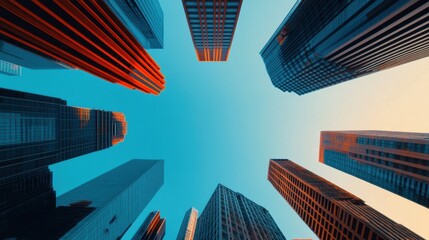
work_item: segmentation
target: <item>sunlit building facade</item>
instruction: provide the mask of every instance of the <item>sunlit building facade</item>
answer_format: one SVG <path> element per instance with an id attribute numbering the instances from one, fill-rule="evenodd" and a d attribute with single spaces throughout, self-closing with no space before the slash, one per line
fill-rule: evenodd
<path id="1" fill-rule="evenodd" d="M 321 131 L 319 162 L 327 165 L 366 181 L 391 192 L 399 195 L 423 206 L 429 208 L 429 133 L 416 133 L 381 131 Z"/>
<path id="2" fill-rule="evenodd" d="M 67 106 L 66 101 L 55 98 L 0 88 L 0 157 L 0 179 L 47 166 L 55 163 L 110 147 L 124 140 L 127 130 L 127 125 L 123 113 Z"/>
<path id="3" fill-rule="evenodd" d="M 242 3 L 242 0 L 182 0 L 184 8 L 198 60 L 201 61 L 227 61 L 229 54 Z"/>
<path id="4" fill-rule="evenodd" d="M 133 236 L 132 240 L 161 240 L 164 238 L 166 229 L 166 222 L 165 218 L 161 218 L 160 213 L 159 211 L 152 211 L 148 216 L 140 227 L 137 231 L 135 235 Z"/>
<path id="5" fill-rule="evenodd" d="M 298 0 L 260 53 L 264 61 L 268 73 L 274 86 L 284 91 L 294 92 L 300 95 L 308 93 L 352 79 L 429 56 L 429 39 L 426 35 L 429 9 L 425 1 L 410 1 L 406 0 L 390 1 L 376 0 L 372 1 L 302 0 Z"/>
<path id="6" fill-rule="evenodd" d="M 21 239 L 81 239 L 104 240 L 115 240 L 120 238 L 139 215 L 164 183 L 164 165 L 162 160 L 131 160 L 85 183 L 58 197 L 52 209 L 45 211 L 40 214 L 26 216 L 17 224 L 8 230 L 6 237 Z"/>
<path id="7" fill-rule="evenodd" d="M 194 238 L 196 227 L 198 216 L 198 212 L 195 208 L 191 208 L 186 212 L 177 237 L 177 240 L 193 240 Z"/>
<path id="8" fill-rule="evenodd" d="M 145 50 L 144 48 L 104 1 L 0 1 L 0 6 L 2 10 L 2 17 L 0 21 L 2 28 L 0 39 L 48 59 L 53 59 L 73 68 L 78 68 L 113 83 L 117 83 L 132 89 L 137 89 L 146 93 L 159 94 L 164 88 L 164 77 L 160 71 L 160 68 Z"/>
<path id="9" fill-rule="evenodd" d="M 375 240 L 390 239 L 394 240 L 407 239 L 423 240 L 424 239 L 405 227 L 393 221 L 369 206 L 361 199 L 342 189 L 337 186 L 289 160 L 283 159 L 270 160 L 268 175 L 268 179 L 274 187 L 284 198 L 302 219 L 319 238 L 323 240 L 334 239 L 368 239 Z"/>
<path id="10" fill-rule="evenodd" d="M 163 12 L 158 0 L 106 0 L 106 2 L 112 10 L 127 28 L 136 38 L 141 43 L 145 49 L 158 49 L 163 48 L 164 28 L 164 23 Z"/>
<path id="11" fill-rule="evenodd" d="M 194 240 L 251 239 L 259 239 L 282 240 L 286 239 L 281 232 L 274 220 L 266 209 L 247 198 L 241 194 L 233 191 L 223 185 L 219 184 L 204 209 L 198 220 L 195 236 Z"/>

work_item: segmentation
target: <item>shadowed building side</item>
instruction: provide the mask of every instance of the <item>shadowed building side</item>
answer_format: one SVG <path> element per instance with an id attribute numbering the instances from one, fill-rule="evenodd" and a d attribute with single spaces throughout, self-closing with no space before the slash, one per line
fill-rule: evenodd
<path id="1" fill-rule="evenodd" d="M 393 221 L 369 206 L 361 199 L 289 160 L 285 159 L 270 160 L 268 174 L 268 179 L 274 187 L 284 198 L 309 227 L 321 240 L 336 239 L 368 239 L 375 240 L 390 239 L 394 240 L 407 239 L 423 240 L 424 239 L 407 228 Z"/>
<path id="2" fill-rule="evenodd" d="M 429 209 L 429 133 L 414 133 L 382 131 L 321 131 L 319 160 L 320 162 L 361 179 L 410 200 Z"/>
<path id="3" fill-rule="evenodd" d="M 273 85 L 283 91 L 294 92 L 301 95 L 327 87 L 352 79 L 429 56 L 429 36 L 427 32 L 429 25 L 429 4 L 425 1 L 392 0 L 356 1 L 348 0 L 344 1 L 330 0 L 323 1 L 313 0 L 299 0 L 288 14 L 265 46 L 260 52 Z"/>
<path id="4" fill-rule="evenodd" d="M 0 88 L 0 157 L 0 179 L 60 162 L 72 158 L 90 153 L 110 147 L 124 140 L 127 129 L 127 124 L 122 113 L 91 109 L 67 106 L 66 101 L 55 98 Z"/>
<path id="5" fill-rule="evenodd" d="M 223 185 L 219 184 L 207 204 L 199 218 L 194 240 L 211 240 L 234 239 L 261 239 L 282 240 L 286 239 L 269 213 L 266 209 L 247 198 L 241 194 L 233 191 Z"/>

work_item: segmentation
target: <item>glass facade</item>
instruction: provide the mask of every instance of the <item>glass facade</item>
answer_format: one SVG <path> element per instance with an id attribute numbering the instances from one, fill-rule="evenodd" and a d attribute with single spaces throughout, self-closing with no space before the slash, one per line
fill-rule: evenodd
<path id="1" fill-rule="evenodd" d="M 378 240 L 387 239 L 414 239 L 423 240 L 423 238 L 414 233 L 405 227 L 393 221 L 369 206 L 361 199 L 342 189 L 337 186 L 289 160 L 285 159 L 270 160 L 268 175 L 268 179 L 274 187 L 284 198 L 316 235 L 322 240 L 339 239 L 351 239 L 355 240 L 364 239 Z"/>
<path id="2" fill-rule="evenodd" d="M 88 202 L 90 206 L 96 209 L 83 219 L 65 234 L 61 239 L 97 239 L 104 240 L 111 239 L 113 240 L 122 235 L 129 225 L 132 224 L 163 184 L 164 180 L 164 162 L 161 160 L 132 160 L 80 186 L 62 195 L 57 198 L 57 207 L 62 206 L 66 207 L 77 203 Z"/>
<path id="3" fill-rule="evenodd" d="M 283 91 L 294 92 L 301 95 L 327 87 L 352 79 L 405 63 L 429 56 L 429 42 L 425 35 L 425 25 L 429 19 L 427 15 L 429 8 L 423 1 L 385 1 L 381 0 L 371 1 L 355 1 L 349 0 L 343 1 L 329 0 L 325 1 L 311 0 L 298 1 L 260 52 L 273 85 Z"/>
<path id="4" fill-rule="evenodd" d="M 229 0 L 225 1 L 217 0 L 182 0 L 191 34 L 197 55 L 199 61 L 227 61 L 229 54 L 242 3 L 242 0 Z"/>
<path id="5" fill-rule="evenodd" d="M 127 129 L 124 114 L 112 112 L 67 106 L 65 100 L 5 89 L 0 89 L 0 156 L 0 179 L 24 172 L 29 171 L 65 160 L 107 148 L 124 140 Z"/>
<path id="6" fill-rule="evenodd" d="M 193 240 L 195 235 L 196 227 L 197 222 L 198 212 L 195 208 L 191 208 L 186 212 L 177 237 L 177 240 Z"/>
<path id="7" fill-rule="evenodd" d="M 255 203 L 241 194 L 233 191 L 222 185 L 220 183 L 211 197 L 198 220 L 195 236 L 194 240 L 210 240 L 233 239 L 261 239 L 284 240 L 286 239 L 281 232 L 274 220 L 266 209 Z"/>
<path id="8" fill-rule="evenodd" d="M 107 0 L 106 2 L 116 15 L 139 41 L 143 46 L 144 48 L 149 49 L 153 48 L 158 49 L 163 48 L 164 24 L 163 12 L 158 0 Z"/>
<path id="9" fill-rule="evenodd" d="M 321 133 L 320 152 L 319 161 L 327 165 L 366 181 L 391 192 L 399 195 L 423 206 L 429 207 L 429 133 L 413 133 L 378 131 L 326 131 Z"/>

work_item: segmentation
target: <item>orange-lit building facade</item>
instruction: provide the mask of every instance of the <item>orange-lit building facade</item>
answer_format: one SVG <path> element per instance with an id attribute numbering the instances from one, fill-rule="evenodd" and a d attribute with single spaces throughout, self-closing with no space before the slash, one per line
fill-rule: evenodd
<path id="1" fill-rule="evenodd" d="M 152 211 L 148 216 L 140 227 L 137 231 L 135 235 L 133 236 L 132 240 L 161 240 L 164 238 L 165 234 L 166 226 L 166 222 L 165 218 L 161 218 L 160 213 L 159 211 Z"/>
<path id="2" fill-rule="evenodd" d="M 197 56 L 199 61 L 227 61 L 229 54 L 242 3 L 242 0 L 182 0 L 184 8 Z"/>
<path id="3" fill-rule="evenodd" d="M 416 133 L 381 131 L 321 131 L 319 161 L 327 165 L 371 183 L 391 192 L 399 195 L 425 207 L 429 208 L 429 133 Z"/>
<path id="4" fill-rule="evenodd" d="M 417 239 L 422 240 L 424 239 L 403 226 L 393 221 L 369 206 L 361 199 L 342 189 L 337 186 L 289 160 L 285 159 L 276 159 L 270 160 L 268 174 L 268 179 L 274 187 L 285 199 L 296 212 L 317 236 L 322 240 L 329 239 L 369 239 L 373 240 L 390 239 Z"/>
<path id="5" fill-rule="evenodd" d="M 111 82 L 120 84 L 132 89 L 137 89 L 146 93 L 159 94 L 164 88 L 164 77 L 160 71 L 160 68 L 104 1 L 91 0 L 87 1 L 16 1 L 6 0 L 0 2 L 2 11 L 0 39 L 37 54 L 66 64 L 72 67 L 83 70 Z"/>

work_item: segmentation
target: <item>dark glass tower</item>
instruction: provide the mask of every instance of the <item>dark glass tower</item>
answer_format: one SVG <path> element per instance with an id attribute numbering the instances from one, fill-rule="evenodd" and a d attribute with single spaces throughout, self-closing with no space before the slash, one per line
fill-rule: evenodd
<path id="1" fill-rule="evenodd" d="M 75 107 L 67 106 L 66 101 L 60 99 L 0 88 L 0 179 L 47 166 L 51 164 L 107 148 L 124 140 L 127 129 L 127 125 L 123 114 L 121 113 Z"/>
<path id="2" fill-rule="evenodd" d="M 23 217 L 14 227 L 9 227 L 5 237 L 15 237 L 19 239 L 72 239 L 115 240 L 124 233 L 150 201 L 163 184 L 164 174 L 164 165 L 162 160 L 132 160 L 100 176 L 58 197 L 54 206 L 40 214 L 31 215 Z M 34 209 L 39 205 L 33 205 Z"/>
<path id="3" fill-rule="evenodd" d="M 195 235 L 196 227 L 197 222 L 198 212 L 195 208 L 191 208 L 186 212 L 177 237 L 177 240 L 193 240 Z"/>
<path id="4" fill-rule="evenodd" d="M 195 49 L 196 49 L 197 57 L 199 61 L 227 61 L 229 54 L 242 3 L 242 0 L 228 0 L 224 1 L 220 0 L 182 0 Z"/>
<path id="5" fill-rule="evenodd" d="M 337 186 L 289 160 L 271 160 L 269 164 L 268 179 L 276 189 L 319 238 L 323 240 L 338 239 L 363 239 L 380 240 L 389 239 L 396 240 L 407 239 L 424 240 L 422 238 L 405 227 L 393 221 L 369 206 L 361 199 L 342 189 Z"/>
<path id="6" fill-rule="evenodd" d="M 165 235 L 166 225 L 166 221 L 165 219 L 160 217 L 160 212 L 158 211 L 152 211 L 148 216 L 133 237 L 132 240 L 161 240 L 163 239 Z"/>
<path id="7" fill-rule="evenodd" d="M 299 0 L 289 13 L 262 50 L 261 54 L 272 82 L 275 86 L 283 91 L 294 92 L 300 95 L 340 83 L 352 79 L 422 58 L 429 56 L 429 39 L 427 35 L 429 6 L 426 1 L 390 0 L 359 1 L 347 0 L 342 1 L 332 0 Z"/>
<path id="8" fill-rule="evenodd" d="M 158 0 L 107 0 L 106 2 L 116 15 L 143 46 L 145 49 L 158 49 L 163 48 L 164 24 L 163 12 Z"/>
<path id="9" fill-rule="evenodd" d="M 72 67 L 80 69 L 111 82 L 120 84 L 126 87 L 153 94 L 159 94 L 164 88 L 164 77 L 160 71 L 160 68 L 150 56 L 143 47 L 104 1 L 91 0 L 87 1 L 7 1 L 0 1 L 0 7 L 2 11 L 2 17 L 0 21 L 2 28 L 0 39 L 48 59 L 53 59 Z"/>
<path id="10" fill-rule="evenodd" d="M 429 208 L 429 133 L 415 133 L 399 132 L 377 131 L 325 131 L 321 132 L 319 161 L 327 165 L 354 176 L 399 195 L 423 206 Z"/>
<path id="11" fill-rule="evenodd" d="M 219 184 L 207 204 L 198 220 L 195 236 L 194 240 L 211 240 L 234 239 L 261 239 L 282 240 L 286 239 L 283 235 L 271 216 L 267 210 L 239 193 L 233 191 L 223 185 Z"/>

